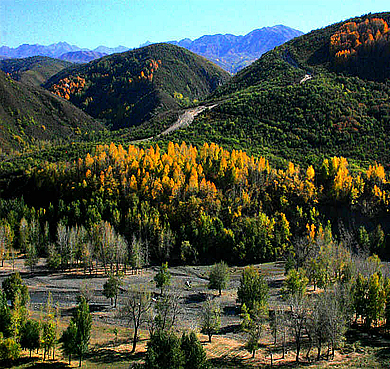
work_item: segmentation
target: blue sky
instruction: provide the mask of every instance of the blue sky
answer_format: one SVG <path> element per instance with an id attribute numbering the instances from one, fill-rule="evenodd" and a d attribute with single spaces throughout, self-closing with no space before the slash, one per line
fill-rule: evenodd
<path id="1" fill-rule="evenodd" d="M 83 47 L 92 48 L 102 45 L 113 47 L 120 44 L 130 47 L 136 47 L 148 40 L 156 42 L 186 38 L 194 39 L 205 34 L 228 33 L 242 35 L 258 28 L 281 24 L 307 32 L 358 15 L 383 11 L 390 11 L 390 0 L 336 0 L 300 0 L 154 0 L 0 0 L 0 46 L 15 47 L 24 43 L 47 45 L 53 43 L 63 41 Z"/>

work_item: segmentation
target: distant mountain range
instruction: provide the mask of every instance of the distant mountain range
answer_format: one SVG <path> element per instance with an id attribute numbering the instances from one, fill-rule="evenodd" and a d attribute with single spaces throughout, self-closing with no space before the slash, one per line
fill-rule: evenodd
<path id="1" fill-rule="evenodd" d="M 100 52 L 92 51 L 77 51 L 73 52 L 69 52 L 61 55 L 60 59 L 71 62 L 76 63 L 87 63 L 93 60 L 98 59 L 105 56 L 109 54 L 109 53 Z"/>
<path id="2" fill-rule="evenodd" d="M 266 52 L 296 37 L 303 35 L 303 32 L 281 25 L 257 29 L 244 36 L 236 36 L 231 34 L 203 36 L 193 41 L 187 38 L 180 41 L 171 41 L 170 43 L 183 47 L 197 54 L 205 57 L 229 72 L 235 73 L 253 62 Z"/>
<path id="3" fill-rule="evenodd" d="M 122 46 L 111 48 L 104 46 L 100 46 L 92 50 L 85 48 L 81 48 L 75 45 L 71 45 L 65 42 L 61 42 L 47 46 L 35 44 L 36 45 L 24 44 L 14 48 L 12 48 L 5 46 L 0 47 L 0 58 L 6 59 L 9 58 L 23 58 L 35 56 L 45 56 L 49 57 L 73 62 L 82 63 L 88 62 L 106 55 L 110 54 L 123 52 L 129 50 L 129 48 Z"/>
<path id="4" fill-rule="evenodd" d="M 205 35 L 193 41 L 187 38 L 180 41 L 169 41 L 168 43 L 183 47 L 210 60 L 231 73 L 235 73 L 253 62 L 266 52 L 278 46 L 291 39 L 303 34 L 302 32 L 282 25 L 278 25 L 273 27 L 266 27 L 259 29 L 253 31 L 244 36 L 237 36 L 230 34 Z M 23 44 L 16 48 L 12 48 L 5 46 L 0 47 L 0 59 L 13 58 L 24 58 L 34 56 L 46 56 L 77 63 L 86 63 L 109 54 L 120 53 L 130 50 L 128 47 L 122 46 L 111 48 L 104 46 L 100 46 L 92 50 L 83 48 L 63 42 L 47 46 Z M 149 40 L 139 47 L 143 47 L 152 44 Z"/>

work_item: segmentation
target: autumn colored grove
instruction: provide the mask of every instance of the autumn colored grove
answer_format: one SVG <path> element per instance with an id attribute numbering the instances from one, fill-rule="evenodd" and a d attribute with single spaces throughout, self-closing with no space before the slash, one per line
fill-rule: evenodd
<path id="1" fill-rule="evenodd" d="M 352 57 L 356 57 L 360 55 L 369 54 L 371 57 L 374 53 L 378 57 L 386 59 L 390 56 L 390 36 L 389 27 L 386 21 L 380 18 L 371 18 L 357 23 L 355 22 L 348 22 L 343 24 L 340 28 L 338 32 L 331 36 L 330 45 L 330 50 L 335 59 L 336 63 L 341 64 L 346 64 Z"/>
<path id="2" fill-rule="evenodd" d="M 80 94 L 82 90 L 86 87 L 86 79 L 78 75 L 74 76 L 70 75 L 71 76 L 63 78 L 56 83 L 51 86 L 51 91 L 55 94 L 65 99 L 69 100 L 72 95 Z M 138 81 L 146 81 L 152 82 L 154 72 L 158 70 L 159 66 L 161 66 L 161 60 L 156 60 L 151 59 L 144 62 L 144 66 L 138 75 L 128 79 L 128 83 L 135 83 Z M 103 78 L 108 78 L 110 74 L 107 73 L 99 75 Z M 88 97 L 84 104 L 88 104 L 88 99 L 92 99 Z"/>
<path id="3" fill-rule="evenodd" d="M 47 163 L 27 174 L 26 181 L 30 192 L 18 199 L 0 201 L 0 217 L 13 228 L 15 246 L 21 248 L 18 244 L 21 221 L 39 228 L 40 232 L 47 235 L 47 242 L 55 242 L 58 237 L 58 226 L 69 227 L 81 226 L 90 231 L 103 222 L 129 245 L 136 239 L 145 247 L 149 262 L 160 262 L 166 260 L 177 263 L 209 263 L 220 260 L 237 263 L 250 263 L 273 260 L 286 256 L 293 251 L 293 242 L 312 238 L 330 221 L 336 233 L 351 216 L 366 219 L 369 232 L 374 231 L 372 224 L 374 219 L 385 219 L 389 209 L 389 186 L 383 166 L 374 163 L 366 170 L 349 172 L 347 159 L 336 157 L 324 160 L 320 168 L 301 168 L 290 162 L 285 170 L 271 168 L 266 158 L 249 156 L 243 151 L 228 151 L 215 144 L 206 143 L 201 147 L 170 142 L 164 152 L 158 145 L 143 149 L 131 145 L 126 149 L 116 144 L 97 146 L 94 154 L 73 162 Z M 348 215 L 344 218 L 331 212 L 337 207 Z M 351 234 L 357 234 L 359 229 L 350 229 Z M 385 227 L 378 222 L 376 227 Z M 365 225 L 357 222 L 356 227 Z M 48 250 L 40 250 L 44 255 Z"/>

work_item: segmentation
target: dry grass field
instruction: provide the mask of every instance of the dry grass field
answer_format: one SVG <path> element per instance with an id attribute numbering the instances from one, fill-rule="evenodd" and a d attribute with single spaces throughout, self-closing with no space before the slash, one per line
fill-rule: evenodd
<path id="1" fill-rule="evenodd" d="M 269 329 L 265 327 L 261 347 L 257 352 L 255 358 L 245 349 L 245 337 L 239 329 L 240 319 L 236 293 L 243 267 L 231 267 L 229 288 L 222 291 L 222 296 L 218 296 L 217 291 L 207 290 L 209 266 L 170 267 L 171 279 L 171 290 L 180 293 L 181 310 L 176 325 L 178 334 L 184 330 L 194 330 L 204 346 L 212 368 L 266 368 L 271 366 L 270 348 L 273 342 Z M 82 287 L 87 286 L 91 293 L 90 306 L 93 318 L 93 322 L 90 351 L 83 363 L 83 368 L 129 369 L 134 362 L 141 361 L 146 350 L 148 331 L 144 328 L 140 333 L 136 353 L 131 355 L 131 327 L 118 317 L 117 311 L 102 294 L 103 285 L 106 279 L 102 272 L 85 276 L 82 270 L 76 270 L 64 272 L 51 272 L 46 269 L 42 259 L 33 274 L 24 265 L 23 259 L 18 259 L 15 264 L 15 269 L 20 271 L 23 279 L 28 286 L 31 296 L 30 309 L 32 317 L 39 319 L 48 295 L 52 294 L 54 303 L 59 305 L 61 311 L 60 330 L 66 329 L 72 310 L 77 303 L 76 299 Z M 281 368 L 299 367 L 322 368 L 390 368 L 390 342 L 378 337 L 370 337 L 356 331 L 350 331 L 343 349 L 338 351 L 334 360 L 314 362 L 315 353 L 313 349 L 310 362 L 305 359 L 306 349 L 302 353 L 302 363 L 296 365 L 294 349 L 290 344 L 289 352 L 283 361 L 277 348 L 273 348 L 273 366 Z M 212 337 L 212 342 L 208 344 L 208 337 L 200 333 L 199 324 L 199 315 L 202 304 L 209 295 L 218 300 L 221 307 L 221 331 Z M 22 358 L 12 367 L 16 369 L 29 368 L 66 368 L 79 366 L 76 357 L 69 367 L 67 359 L 62 356 L 61 349 L 57 347 L 54 360 L 42 361 L 42 353 L 36 354 L 30 359 L 28 352 L 23 352 Z M 257 266 L 270 284 L 270 307 L 283 304 L 280 293 L 284 277 L 283 263 L 268 263 Z M 157 267 L 150 267 L 137 274 L 127 273 L 123 279 L 122 292 L 117 300 L 119 308 L 126 297 L 126 291 L 130 286 L 139 285 L 146 286 L 154 294 L 158 294 L 153 278 L 157 271 Z M 12 272 L 12 267 L 6 263 L 0 272 L 0 282 Z M 191 289 L 186 286 L 187 280 L 191 285 Z"/>

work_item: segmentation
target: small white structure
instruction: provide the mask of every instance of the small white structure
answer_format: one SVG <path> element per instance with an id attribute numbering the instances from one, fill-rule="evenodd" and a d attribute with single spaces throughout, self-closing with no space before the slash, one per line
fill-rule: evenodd
<path id="1" fill-rule="evenodd" d="M 312 76 L 310 74 L 306 74 L 304 78 L 300 81 L 300 85 L 301 84 L 307 81 L 308 80 L 312 79 Z"/>

